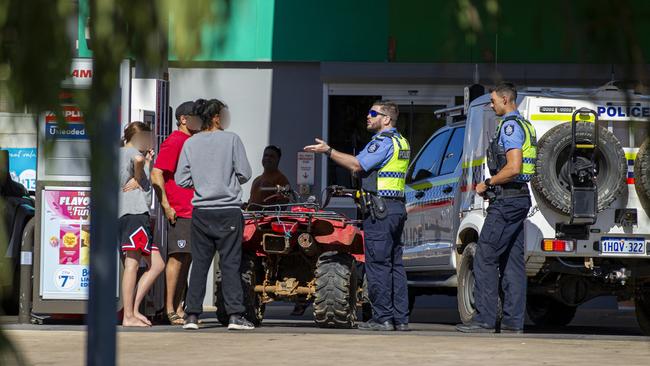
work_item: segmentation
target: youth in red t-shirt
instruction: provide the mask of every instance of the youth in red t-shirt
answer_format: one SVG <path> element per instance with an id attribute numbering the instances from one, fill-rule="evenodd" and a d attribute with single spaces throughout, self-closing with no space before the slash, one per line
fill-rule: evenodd
<path id="1" fill-rule="evenodd" d="M 192 214 L 192 206 L 191 202 L 194 193 L 193 189 L 179 187 L 174 180 L 174 174 L 176 169 L 179 156 L 184 142 L 191 136 L 176 129 L 161 145 L 154 166 L 153 167 L 162 171 L 164 180 L 164 188 L 168 203 L 175 212 L 176 217 L 187 218 L 191 218 Z M 166 211 L 166 217 L 170 218 Z"/>
<path id="2" fill-rule="evenodd" d="M 179 187 L 174 180 L 174 175 L 183 145 L 193 132 L 200 130 L 201 120 L 194 112 L 194 102 L 185 102 L 178 106 L 175 113 L 177 121 L 178 130 L 174 131 L 161 145 L 151 174 L 153 186 L 166 218 L 164 227 L 156 229 L 157 241 L 166 252 L 168 256 L 166 267 L 166 300 L 165 304 L 166 312 L 169 322 L 174 325 L 183 325 L 184 312 L 182 304 L 182 297 L 185 291 L 191 258 L 191 233 L 192 201 L 195 190 Z M 167 232 L 165 244 L 161 241 L 163 229 Z"/>

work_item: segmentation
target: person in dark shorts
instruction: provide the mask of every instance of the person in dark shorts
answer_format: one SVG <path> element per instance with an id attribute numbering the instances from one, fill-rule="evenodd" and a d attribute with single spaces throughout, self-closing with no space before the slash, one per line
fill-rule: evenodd
<path id="1" fill-rule="evenodd" d="M 151 175 L 151 179 L 157 198 L 166 217 L 164 227 L 156 231 L 156 242 L 162 242 L 162 232 L 166 232 L 166 248 L 168 257 L 165 272 L 166 283 L 165 308 L 167 317 L 171 325 L 183 325 L 185 314 L 183 307 L 183 301 L 187 285 L 187 279 L 191 261 L 191 225 L 193 189 L 179 187 L 174 180 L 178 159 L 184 143 L 194 133 L 201 129 L 201 118 L 192 114 L 194 102 L 188 101 L 178 106 L 175 113 L 178 129 L 172 132 L 166 140 L 161 144 Z"/>
<path id="2" fill-rule="evenodd" d="M 122 282 L 122 296 L 124 308 L 123 326 L 131 326 L 142 327 L 151 326 L 151 322 L 142 314 L 138 310 L 140 304 L 158 276 L 164 270 L 164 263 L 157 246 L 152 243 L 151 224 L 149 209 L 151 202 L 151 186 L 149 180 L 149 170 L 153 156 L 151 130 L 147 125 L 141 122 L 131 122 L 124 131 L 124 145 L 119 151 L 120 165 L 119 173 L 121 190 L 119 196 L 119 239 L 123 256 L 124 270 Z M 142 258 L 149 265 L 147 270 L 137 282 L 139 265 Z"/>
<path id="3" fill-rule="evenodd" d="M 242 203 L 242 191 L 241 186 L 251 178 L 252 171 L 241 139 L 234 133 L 223 131 L 221 124 L 221 113 L 225 106 L 222 102 L 213 99 L 208 101 L 200 100 L 195 102 L 195 108 L 201 115 L 204 126 L 203 131 L 196 134 L 187 140 L 182 149 L 175 175 L 175 182 L 182 187 L 194 187 L 192 222 L 192 266 L 188 291 L 186 298 L 186 311 L 188 315 L 184 327 L 186 329 L 198 329 L 198 317 L 202 312 L 202 305 L 206 290 L 207 275 L 216 251 L 219 253 L 219 264 L 222 275 L 222 293 L 226 311 L 229 316 L 228 330 L 247 330 L 254 329 L 254 325 L 243 316 L 246 310 L 244 303 L 240 272 L 242 256 L 242 240 L 244 221 L 241 209 Z"/>

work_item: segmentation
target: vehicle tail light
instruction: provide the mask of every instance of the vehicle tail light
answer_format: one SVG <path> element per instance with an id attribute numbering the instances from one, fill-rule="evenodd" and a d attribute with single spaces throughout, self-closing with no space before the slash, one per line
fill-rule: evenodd
<path id="1" fill-rule="evenodd" d="M 296 222 L 286 222 L 283 221 L 279 222 L 273 222 L 271 223 L 271 227 L 272 231 L 281 234 L 288 234 L 286 233 L 292 234 L 296 232 L 298 228 L 298 226 Z"/>
<path id="2" fill-rule="evenodd" d="M 547 239 L 543 239 L 541 245 L 542 243 L 542 250 L 546 252 L 570 252 L 574 251 L 575 247 L 574 242 L 571 240 Z"/>

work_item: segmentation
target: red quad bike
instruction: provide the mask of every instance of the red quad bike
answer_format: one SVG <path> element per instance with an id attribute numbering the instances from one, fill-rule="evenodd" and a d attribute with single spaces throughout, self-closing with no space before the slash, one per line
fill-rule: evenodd
<path id="1" fill-rule="evenodd" d="M 264 205 L 250 204 L 244 213 L 245 225 L 243 235 L 242 284 L 244 292 L 245 317 L 259 327 L 264 317 L 265 304 L 277 300 L 303 304 L 313 302 L 314 320 L 319 327 L 334 328 L 353 328 L 357 317 L 357 305 L 363 305 L 364 318 L 368 316 L 369 304 L 365 304 L 363 293 L 363 278 L 358 267 L 364 262 L 363 243 L 363 233 L 359 227 L 360 221 L 350 219 L 336 212 L 324 210 L 332 196 L 355 197 L 356 191 L 337 186 L 327 187 L 323 206 L 312 196 L 306 202 L 296 203 L 298 195 L 289 187 L 279 186 L 263 190 L 276 192 L 264 202 L 280 199 L 287 203 Z M 218 320 L 223 324 L 229 323 L 220 292 L 221 275 L 217 272 L 215 279 L 215 294 Z"/>

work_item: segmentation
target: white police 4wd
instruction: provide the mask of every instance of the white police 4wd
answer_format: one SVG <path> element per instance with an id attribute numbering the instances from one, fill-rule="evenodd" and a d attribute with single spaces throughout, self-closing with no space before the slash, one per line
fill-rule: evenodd
<path id="1" fill-rule="evenodd" d="M 597 296 L 616 295 L 620 300 L 635 299 L 638 321 L 644 334 L 650 335 L 650 141 L 650 97 L 623 93 L 612 86 L 590 92 L 522 91 L 517 99 L 519 112 L 534 125 L 538 138 L 538 156 L 535 175 L 531 182 L 532 208 L 524 224 L 528 283 L 527 310 L 529 317 L 537 326 L 565 326 L 573 319 L 577 306 Z M 476 243 L 486 215 L 487 203 L 475 193 L 474 186 L 489 176 L 485 159 L 486 150 L 497 125 L 497 118 L 491 109 L 489 95 L 484 95 L 470 103 L 466 116 L 461 115 L 462 106 L 439 111 L 448 118 L 448 124 L 433 135 L 414 159 L 408 171 L 406 192 L 408 216 L 403 238 L 405 243 L 404 261 L 409 279 L 409 294 L 412 305 L 416 295 L 434 293 L 454 293 L 457 286 L 459 313 L 463 321 L 468 321 L 474 313 L 472 264 Z M 595 172 L 595 186 L 591 202 L 577 187 L 581 172 Z M 575 111 L 577 122 L 573 132 L 571 121 Z M 594 139 L 596 114 L 598 140 Z M 591 169 L 590 150 L 595 164 Z M 581 216 L 585 211 L 594 213 Z"/>

